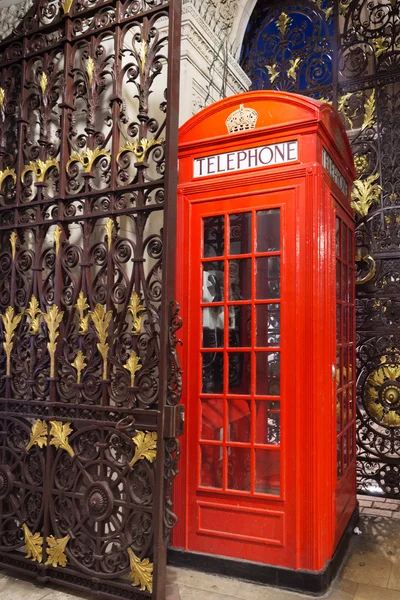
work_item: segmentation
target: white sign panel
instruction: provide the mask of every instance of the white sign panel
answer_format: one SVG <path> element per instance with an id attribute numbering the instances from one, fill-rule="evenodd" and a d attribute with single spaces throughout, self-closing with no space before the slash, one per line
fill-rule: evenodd
<path id="1" fill-rule="evenodd" d="M 292 162 L 297 160 L 298 156 L 298 144 L 296 140 L 293 140 L 249 149 L 225 153 L 198 158 L 194 160 L 194 177 L 196 178 L 224 173 L 241 171 L 253 168 L 259 168 L 267 166 Z"/>

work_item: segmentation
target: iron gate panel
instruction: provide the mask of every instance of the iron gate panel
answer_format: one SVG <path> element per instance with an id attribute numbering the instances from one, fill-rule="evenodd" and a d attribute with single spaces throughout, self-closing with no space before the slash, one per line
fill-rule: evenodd
<path id="1" fill-rule="evenodd" d="M 400 304 L 398 300 L 400 289 L 400 176 L 398 167 L 400 151 L 400 118 L 399 27 L 400 1 L 378 0 L 368 3 L 363 0 L 285 0 L 265 3 L 260 0 L 256 5 L 248 25 L 241 56 L 242 66 L 252 80 L 252 88 L 280 89 L 300 93 L 331 102 L 341 114 L 352 145 L 358 177 L 353 190 L 353 207 L 356 213 L 356 228 L 358 280 L 357 299 L 357 415 L 358 488 L 361 493 L 398 497 L 400 490 L 400 360 Z"/>
<path id="2" fill-rule="evenodd" d="M 2 342 L 0 353 L 0 564 L 31 574 L 44 581 L 57 581 L 110 598 L 164 598 L 167 536 L 175 523 L 171 495 L 179 455 L 180 401 L 180 368 L 176 353 L 176 331 L 180 328 L 179 307 L 173 301 L 179 62 L 180 8 L 179 0 L 63 0 L 37 0 L 12 37 L 0 45 L 0 301 Z"/>

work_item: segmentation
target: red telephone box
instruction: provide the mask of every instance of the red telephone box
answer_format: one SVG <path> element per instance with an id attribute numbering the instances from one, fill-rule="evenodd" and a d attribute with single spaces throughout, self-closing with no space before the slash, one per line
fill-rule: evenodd
<path id="1" fill-rule="evenodd" d="M 172 562 L 315 592 L 324 591 L 338 567 L 348 536 L 344 535 L 357 516 L 355 444 L 355 347 L 353 214 L 350 205 L 350 193 L 355 174 L 349 142 L 338 116 L 328 104 L 288 93 L 259 91 L 228 98 L 208 107 L 189 120 L 180 130 L 177 259 L 178 274 L 177 295 L 183 318 L 183 345 L 181 355 L 184 377 L 183 397 L 186 409 L 186 431 L 182 443 L 182 464 L 175 491 L 175 506 L 180 520 L 173 536 Z"/>

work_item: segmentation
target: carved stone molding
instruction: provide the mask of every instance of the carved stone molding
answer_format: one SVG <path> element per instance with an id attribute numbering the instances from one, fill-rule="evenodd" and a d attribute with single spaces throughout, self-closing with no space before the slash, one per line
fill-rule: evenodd
<path id="1" fill-rule="evenodd" d="M 201 108 L 222 97 L 243 92 L 248 89 L 250 81 L 224 43 L 225 37 L 216 33 L 201 14 L 195 4 L 186 2 L 183 6 L 182 25 L 182 39 L 181 52 L 182 60 L 188 63 L 187 71 L 183 70 L 183 77 L 188 77 L 187 85 L 182 85 L 182 90 L 187 91 L 189 84 L 192 92 L 191 114 L 198 112 Z"/>
<path id="2" fill-rule="evenodd" d="M 196 9 L 207 25 L 218 35 L 222 33 L 228 34 L 233 24 L 239 5 L 238 0 L 183 0 L 183 10 L 185 10 L 185 4 L 191 3 Z"/>
<path id="3" fill-rule="evenodd" d="M 0 7 L 0 40 L 3 40 L 11 34 L 19 24 L 33 4 L 33 0 L 26 0 L 18 1 L 16 0 L 12 5 L 4 7 Z"/>

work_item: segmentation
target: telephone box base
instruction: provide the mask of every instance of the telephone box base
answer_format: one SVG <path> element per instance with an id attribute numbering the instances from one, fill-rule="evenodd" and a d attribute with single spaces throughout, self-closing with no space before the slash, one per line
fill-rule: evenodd
<path id="1" fill-rule="evenodd" d="M 353 513 L 346 529 L 337 547 L 333 557 L 327 564 L 323 570 L 318 572 L 295 570 L 247 561 L 194 552 L 186 552 L 182 549 L 168 548 L 168 565 L 192 569 L 281 588 L 297 592 L 301 592 L 319 596 L 325 594 L 341 567 L 348 550 L 353 531 L 359 520 L 359 508 L 357 507 Z"/>

